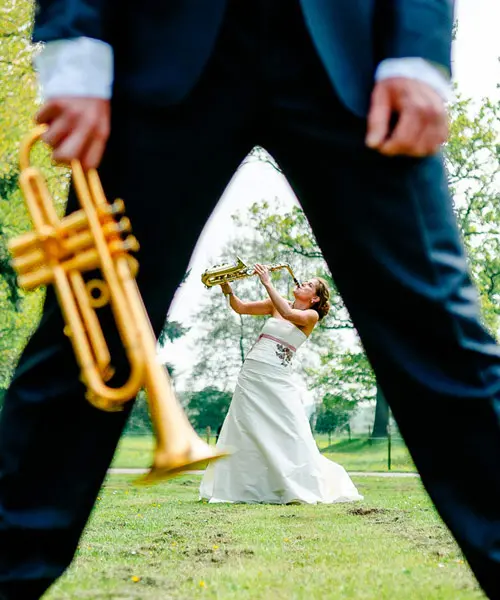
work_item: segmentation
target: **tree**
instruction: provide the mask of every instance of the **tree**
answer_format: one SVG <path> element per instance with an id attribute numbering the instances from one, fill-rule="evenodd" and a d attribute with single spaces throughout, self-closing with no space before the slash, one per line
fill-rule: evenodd
<path id="1" fill-rule="evenodd" d="M 17 184 L 19 172 L 18 161 L 19 143 L 22 138 L 33 126 L 33 119 L 37 106 L 37 85 L 31 62 L 35 48 L 30 42 L 34 2 L 18 0 L 4 0 L 2 7 L 2 17 L 0 21 L 0 157 L 0 251 L 0 389 L 6 388 L 23 347 L 39 320 L 44 294 L 43 290 L 27 293 L 17 288 L 15 274 L 11 266 L 7 245 L 9 239 L 27 230 L 31 226 L 23 198 Z M 64 209 L 68 179 L 67 170 L 53 167 L 46 149 L 38 145 L 32 155 L 33 162 L 41 168 L 60 214 Z"/>
<path id="2" fill-rule="evenodd" d="M 210 427 L 212 431 L 216 431 L 223 422 L 229 407 L 232 397 L 231 393 L 220 390 L 212 386 L 210 386 L 198 391 L 190 394 L 187 407 L 189 412 L 190 418 L 196 429 L 201 430 Z"/>
<path id="3" fill-rule="evenodd" d="M 322 434 L 328 434 L 328 443 L 331 447 L 331 439 L 332 435 L 337 428 L 337 415 L 335 411 L 326 407 L 322 405 L 317 410 L 316 415 L 315 432 Z"/>
<path id="4" fill-rule="evenodd" d="M 323 399 L 321 406 L 317 410 L 315 429 L 318 433 L 328 434 L 329 444 L 331 446 L 331 438 L 332 434 L 346 428 L 348 429 L 351 417 L 357 405 L 357 401 L 351 397 L 335 394 L 326 394 Z"/>
<path id="5" fill-rule="evenodd" d="M 340 350 L 334 342 L 330 342 L 323 350 L 321 354 L 319 367 L 313 367 L 306 369 L 311 389 L 316 390 L 321 397 L 330 394 L 350 399 L 357 404 L 375 399 L 376 389 L 376 380 L 365 353 L 361 350 Z"/>
<path id="6" fill-rule="evenodd" d="M 158 339 L 159 346 L 165 346 L 169 342 L 173 342 L 183 336 L 189 332 L 190 328 L 183 326 L 180 322 L 176 321 L 171 321 L 167 318 Z"/>
<path id="7" fill-rule="evenodd" d="M 4 175 L 10 171 L 13 165 L 17 165 L 17 150 L 19 140 L 29 127 L 32 120 L 36 99 L 37 86 L 35 76 L 31 64 L 34 48 L 31 42 L 31 35 L 34 3 L 30 1 L 14 0 L 4 0 L 2 8 L 2 17 L 0 24 L 0 128 L 2 134 L 0 138 L 0 154 L 2 161 L 0 168 L 0 175 Z"/>
<path id="8" fill-rule="evenodd" d="M 388 431 L 390 416 L 390 409 L 380 387 L 377 384 L 376 395 L 376 402 L 374 422 L 371 437 L 374 438 L 384 438 L 388 436 Z"/>
<path id="9" fill-rule="evenodd" d="M 495 336 L 500 326 L 500 236 L 498 229 L 500 218 L 500 194 L 499 190 L 500 174 L 500 148 L 498 126 L 500 115 L 500 105 L 486 99 L 477 110 L 473 108 L 471 102 L 458 96 L 450 111 L 451 120 L 449 140 L 445 148 L 446 162 L 449 181 L 459 224 L 470 258 L 470 270 L 479 290 L 482 307 L 482 316 L 486 325 Z"/>

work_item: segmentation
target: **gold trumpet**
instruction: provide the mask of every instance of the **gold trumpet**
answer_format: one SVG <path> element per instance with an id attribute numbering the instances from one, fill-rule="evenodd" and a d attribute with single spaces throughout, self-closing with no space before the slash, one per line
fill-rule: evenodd
<path id="1" fill-rule="evenodd" d="M 236 257 L 237 261 L 234 263 L 216 265 L 202 273 L 201 280 L 204 285 L 208 288 L 252 276 L 256 274 L 254 269 L 249 267 L 242 261 L 240 257 Z M 291 267 L 288 263 L 283 263 L 279 264 L 267 265 L 269 271 L 273 271 L 281 269 L 287 269 L 296 285 L 300 287 L 300 283 L 296 277 Z"/>
<path id="2" fill-rule="evenodd" d="M 74 186 L 82 208 L 61 219 L 57 216 L 53 202 L 41 172 L 30 164 L 30 150 L 45 130 L 45 126 L 38 126 L 22 141 L 20 152 L 20 185 L 35 229 L 12 240 L 9 245 L 20 286 L 27 290 L 49 284 L 54 285 L 66 326 L 64 331 L 70 338 L 87 392 L 87 399 L 97 408 L 108 411 L 120 410 L 124 403 L 134 398 L 142 387 L 146 388 L 151 419 L 156 437 L 156 446 L 152 468 L 138 483 L 151 483 L 203 465 L 227 454 L 209 446 L 196 434 L 176 397 L 167 372 L 156 358 L 156 340 L 135 279 L 138 263 L 129 252 L 138 250 L 139 244 L 132 235 L 122 239 L 122 234 L 130 231 L 130 222 L 125 216 L 119 220 L 115 217 L 125 212 L 122 199 L 110 204 L 105 197 L 97 171 L 93 169 L 84 172 L 79 161 L 73 160 L 71 164 Z M 110 354 L 96 311 L 109 302 L 130 367 L 129 378 L 120 388 L 106 385 L 113 373 Z M 103 278 L 85 282 L 82 273 L 99 269 Z"/>

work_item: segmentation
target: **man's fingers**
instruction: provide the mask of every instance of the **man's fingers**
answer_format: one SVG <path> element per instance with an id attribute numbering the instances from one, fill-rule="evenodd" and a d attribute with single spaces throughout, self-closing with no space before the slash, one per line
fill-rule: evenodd
<path id="1" fill-rule="evenodd" d="M 410 110 L 405 110 L 400 117 L 398 124 L 389 140 L 380 146 L 379 150 L 382 154 L 390 156 L 401 154 L 416 157 L 421 157 L 430 155 L 436 153 L 441 145 L 446 140 L 448 131 L 446 124 L 443 124 L 441 120 L 435 119 L 424 113 L 416 113 Z"/>
<path id="2" fill-rule="evenodd" d="M 376 86 L 372 95 L 371 104 L 368 116 L 366 142 L 367 146 L 374 148 L 378 148 L 385 140 L 389 132 L 390 122 L 392 111 L 390 97 L 388 91 L 385 87 Z"/>
<path id="3" fill-rule="evenodd" d="M 419 90 L 403 103 L 398 124 L 389 140 L 382 144 L 379 149 L 381 153 L 388 155 L 402 154 L 416 157 L 429 155 L 437 151 L 439 145 L 445 141 L 447 133 L 447 123 L 441 103 L 435 102 L 435 98 L 424 90 Z"/>
<path id="4" fill-rule="evenodd" d="M 386 155 L 426 156 L 435 153 L 446 140 L 448 133 L 448 126 L 446 110 L 443 100 L 428 84 L 414 79 L 401 77 L 385 79 L 376 83 L 372 96 L 372 104 L 368 118 L 368 130 L 366 140 L 366 144 Z M 389 132 L 392 113 L 399 117 L 394 131 Z"/>
<path id="5" fill-rule="evenodd" d="M 42 136 L 43 141 L 53 148 L 57 148 L 60 143 L 72 132 L 74 125 L 74 119 L 69 118 L 68 115 L 63 113 L 52 121 L 48 127 L 47 131 Z"/>
<path id="6" fill-rule="evenodd" d="M 104 99 L 87 97 L 60 97 L 48 101 L 40 110 L 35 119 L 40 123 L 47 123 L 49 126 L 42 139 L 53 148 L 53 157 L 56 162 L 69 163 L 74 159 L 80 160 L 85 169 L 97 167 L 102 157 L 109 134 L 110 120 L 110 112 L 109 101 Z"/>
<path id="7" fill-rule="evenodd" d="M 422 157 L 429 156 L 436 153 L 439 149 L 445 138 L 441 137 L 439 127 L 430 125 L 425 128 L 422 134 L 408 151 L 408 155 L 415 157 Z"/>
<path id="8" fill-rule="evenodd" d="M 102 138 L 92 138 L 90 143 L 86 150 L 82 155 L 81 159 L 82 167 L 85 171 L 91 168 L 97 168 L 101 161 L 104 151 L 106 143 L 106 140 Z"/>
<path id="9" fill-rule="evenodd" d="M 413 149 L 419 138 L 424 136 L 421 121 L 410 111 L 404 111 L 400 116 L 396 126 L 391 136 L 377 148 L 383 154 L 388 155 L 405 154 Z"/>
<path id="10" fill-rule="evenodd" d="M 55 161 L 68 164 L 74 159 L 81 160 L 83 154 L 91 141 L 92 129 L 88 128 L 85 123 L 81 123 L 74 129 L 70 133 L 53 152 L 53 157 Z"/>
<path id="11" fill-rule="evenodd" d="M 429 127 L 426 135 L 420 141 L 420 145 L 416 148 L 417 153 L 416 156 L 426 156 L 434 154 L 441 148 L 442 144 L 446 142 L 448 135 L 448 129 L 447 125 L 440 124 L 438 125 Z"/>
<path id="12" fill-rule="evenodd" d="M 49 123 L 63 112 L 63 106 L 57 101 L 49 101 L 44 104 L 36 114 L 35 119 L 38 124 L 44 124 Z"/>
<path id="13" fill-rule="evenodd" d="M 109 135 L 109 125 L 107 121 L 101 121 L 94 122 L 94 125 L 91 130 L 89 143 L 86 148 L 81 157 L 82 166 L 85 170 L 98 167 L 101 161 Z"/>

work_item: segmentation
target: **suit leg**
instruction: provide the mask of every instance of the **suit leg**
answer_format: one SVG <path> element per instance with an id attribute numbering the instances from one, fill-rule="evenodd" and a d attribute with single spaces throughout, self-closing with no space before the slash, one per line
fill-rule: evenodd
<path id="1" fill-rule="evenodd" d="M 301 110 L 284 103 L 273 116 L 273 134 L 265 144 L 283 168 L 300 199 L 379 380 L 431 498 L 461 546 L 482 586 L 494 598 L 500 598 L 500 387 L 500 350 L 481 325 L 476 294 L 468 273 L 467 262 L 451 204 L 441 156 L 420 160 L 384 157 L 364 147 L 365 123 L 348 113 L 329 91 L 324 97 L 304 100 Z"/>
<path id="2" fill-rule="evenodd" d="M 68 339 L 64 336 L 62 318 L 53 293 L 49 290 L 41 323 L 25 349 L 6 397 L 0 420 L 0 597 L 30 600 L 39 597 L 69 564 L 112 457 L 129 411 L 106 413 L 93 408 L 86 400 Z M 179 106 L 163 110 L 151 110 L 118 102 L 114 105 L 112 135 L 100 172 L 109 199 L 124 198 L 134 230 L 141 244 L 138 282 L 156 334 L 161 330 L 172 297 L 185 272 L 197 238 L 229 179 L 251 146 L 246 137 L 247 104 L 213 85 L 205 87 L 203 81 L 192 96 Z M 125 373 L 126 367 L 110 313 L 102 309 L 101 319 L 119 377 Z"/>

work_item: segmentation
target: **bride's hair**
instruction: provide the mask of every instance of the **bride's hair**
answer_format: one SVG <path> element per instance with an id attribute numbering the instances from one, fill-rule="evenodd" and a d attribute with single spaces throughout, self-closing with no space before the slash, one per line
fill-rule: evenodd
<path id="1" fill-rule="evenodd" d="M 317 283 L 316 290 L 316 294 L 319 298 L 319 301 L 311 307 L 311 308 L 317 312 L 319 316 L 319 320 L 322 320 L 328 313 L 330 309 L 330 304 L 329 300 L 330 296 L 330 292 L 328 287 L 328 283 L 324 279 L 319 277 L 315 277 Z"/>

